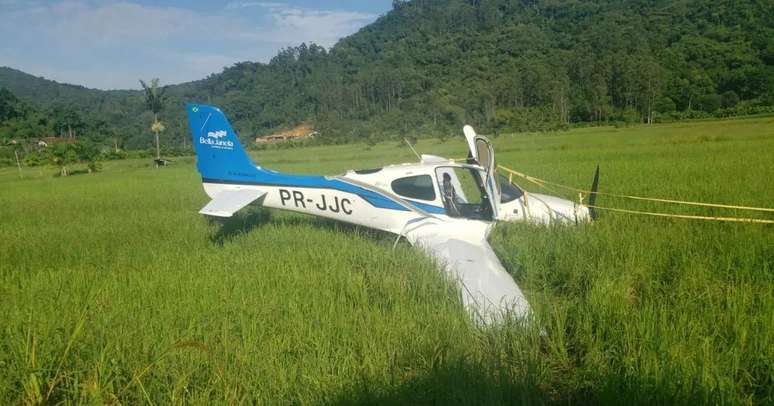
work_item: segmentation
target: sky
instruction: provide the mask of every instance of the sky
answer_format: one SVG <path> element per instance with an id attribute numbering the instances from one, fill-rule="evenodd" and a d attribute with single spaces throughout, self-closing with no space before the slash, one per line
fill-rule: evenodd
<path id="1" fill-rule="evenodd" d="M 345 0 L 341 1 L 297 0 L 258 1 L 244 0 L 159 0 L 0 0 L 0 66 L 6 66 L 49 79 L 101 89 L 139 89 L 138 79 L 160 78 L 162 84 L 175 84 L 203 78 L 239 61 L 267 62 L 282 48 L 313 42 L 327 48 L 383 15 L 391 8 L 392 0 Z"/>

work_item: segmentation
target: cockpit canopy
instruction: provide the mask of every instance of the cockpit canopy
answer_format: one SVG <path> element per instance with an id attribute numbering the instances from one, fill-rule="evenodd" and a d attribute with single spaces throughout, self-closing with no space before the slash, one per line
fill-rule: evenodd
<path id="1" fill-rule="evenodd" d="M 472 127 L 467 126 L 463 129 L 469 148 L 469 158 L 466 164 L 431 155 L 421 155 L 419 163 L 388 166 L 381 168 L 351 171 L 345 176 L 368 183 L 391 192 L 418 208 L 432 213 L 445 214 L 451 217 L 489 221 L 493 221 L 497 216 L 499 205 L 519 198 L 522 193 L 503 178 L 497 178 L 494 151 L 489 140 L 476 134 Z"/>
<path id="2" fill-rule="evenodd" d="M 438 181 L 447 215 L 455 217 L 491 221 L 493 217 L 493 210 L 484 182 L 482 171 L 467 167 L 437 167 L 436 172 Z"/>

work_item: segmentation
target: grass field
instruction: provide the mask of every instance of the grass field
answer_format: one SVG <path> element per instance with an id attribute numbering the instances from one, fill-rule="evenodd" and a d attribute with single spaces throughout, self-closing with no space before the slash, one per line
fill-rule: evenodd
<path id="1" fill-rule="evenodd" d="M 207 201 L 191 158 L 182 158 L 166 169 L 154 170 L 147 160 L 105 162 L 103 173 L 55 178 L 56 168 L 27 168 L 21 180 L 14 167 L 0 170 L 0 404 L 36 403 L 355 404 L 469 403 L 474 404 L 769 404 L 774 403 L 774 226 L 700 222 L 606 214 L 593 225 L 549 228 L 518 224 L 497 226 L 491 242 L 533 305 L 540 329 L 511 326 L 482 330 L 471 323 L 451 286 L 426 258 L 405 244 L 393 251 L 391 236 L 304 216 L 252 208 L 220 225 L 196 214 Z M 588 188 L 596 162 L 602 166 L 600 190 L 769 207 L 774 206 L 774 117 L 633 127 L 576 129 L 566 133 L 503 135 L 494 140 L 500 163 L 531 175 Z M 414 159 L 407 147 L 392 141 L 372 147 L 356 145 L 259 152 L 256 161 L 268 168 L 305 173 L 329 173 Z M 419 142 L 421 152 L 457 157 L 465 150 L 461 135 L 457 140 Z M 733 211 L 682 209 L 682 213 L 741 214 Z M 600 197 L 599 205 L 623 205 Z"/>

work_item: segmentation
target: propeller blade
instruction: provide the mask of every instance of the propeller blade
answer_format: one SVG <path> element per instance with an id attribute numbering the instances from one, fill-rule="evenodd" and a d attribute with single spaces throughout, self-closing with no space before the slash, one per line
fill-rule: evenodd
<path id="1" fill-rule="evenodd" d="M 599 165 L 597 165 L 592 184 L 591 189 L 591 193 L 589 197 L 589 210 L 590 216 L 592 220 L 596 220 L 598 217 L 598 211 L 594 208 L 597 196 L 599 177 L 599 172 L 600 170 Z"/>

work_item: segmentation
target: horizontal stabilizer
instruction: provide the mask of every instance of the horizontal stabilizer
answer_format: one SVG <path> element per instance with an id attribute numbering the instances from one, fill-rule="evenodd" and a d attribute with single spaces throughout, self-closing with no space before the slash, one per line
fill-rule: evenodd
<path id="1" fill-rule="evenodd" d="M 203 208 L 198 212 L 201 214 L 220 217 L 231 217 L 233 214 L 249 204 L 265 195 L 266 192 L 254 189 L 239 189 L 237 190 L 225 190 L 219 193 Z"/>

